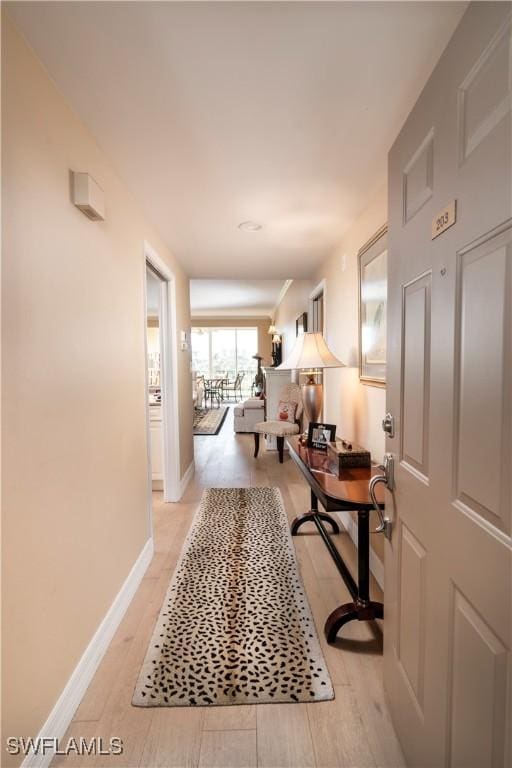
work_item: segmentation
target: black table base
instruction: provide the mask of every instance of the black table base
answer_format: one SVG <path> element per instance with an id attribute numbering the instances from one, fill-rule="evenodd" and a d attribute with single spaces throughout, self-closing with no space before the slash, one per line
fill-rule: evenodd
<path id="1" fill-rule="evenodd" d="M 378 618 L 383 619 L 383 604 L 375 601 L 369 601 L 365 603 L 357 599 L 350 603 L 343 604 L 332 612 L 327 619 L 324 628 L 324 633 L 328 643 L 333 644 L 337 637 L 339 630 L 347 623 L 353 620 L 366 621 L 374 620 Z"/>
<path id="2" fill-rule="evenodd" d="M 307 522 L 316 522 L 317 518 L 330 524 L 332 529 L 332 533 L 339 534 L 340 530 L 338 524 L 331 516 L 326 513 L 321 512 L 312 509 L 312 510 L 297 517 L 292 521 L 291 532 L 294 537 L 297 533 L 302 525 Z"/>
<path id="3" fill-rule="evenodd" d="M 293 520 L 291 527 L 291 532 L 293 536 L 297 535 L 302 525 L 307 522 L 314 522 L 337 568 L 353 599 L 351 602 L 342 605 L 334 610 L 327 619 L 324 628 L 324 632 L 328 643 L 334 643 L 339 631 L 344 625 L 353 620 L 364 621 L 369 621 L 383 618 L 384 607 L 382 603 L 370 600 L 369 535 L 369 526 L 370 514 L 368 510 L 356 510 L 358 519 L 358 581 L 356 582 L 325 527 L 324 522 L 328 522 L 334 534 L 339 534 L 339 526 L 335 519 L 325 512 L 319 511 L 317 497 L 311 489 L 311 510 Z"/>

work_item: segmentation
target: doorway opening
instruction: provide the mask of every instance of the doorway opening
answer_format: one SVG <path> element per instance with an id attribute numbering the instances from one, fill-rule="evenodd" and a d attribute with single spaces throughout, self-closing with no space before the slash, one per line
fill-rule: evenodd
<path id="1" fill-rule="evenodd" d="M 147 376 L 147 394 L 149 425 L 149 454 L 151 470 L 151 484 L 152 490 L 163 490 L 163 482 L 164 478 L 163 465 L 162 394 L 162 361 L 163 357 L 161 325 L 162 303 L 162 277 L 152 268 L 150 264 L 146 262 L 146 346 Z"/>
<path id="2" fill-rule="evenodd" d="M 163 491 L 164 502 L 176 502 L 180 497 L 179 452 L 177 398 L 176 322 L 175 279 L 169 269 L 148 244 L 145 244 L 144 286 L 145 304 L 146 391 L 146 410 L 148 461 L 148 506 L 151 511 L 151 494 L 153 490 Z"/>

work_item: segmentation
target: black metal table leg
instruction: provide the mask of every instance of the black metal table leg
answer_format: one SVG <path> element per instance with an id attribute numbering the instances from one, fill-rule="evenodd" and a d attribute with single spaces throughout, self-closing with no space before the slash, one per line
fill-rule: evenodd
<path id="1" fill-rule="evenodd" d="M 296 535 L 303 524 L 310 521 L 314 522 L 353 600 L 340 606 L 331 613 L 326 622 L 324 629 L 328 643 L 333 643 L 341 627 L 351 620 L 368 621 L 383 618 L 384 608 L 383 603 L 370 600 L 370 571 L 369 567 L 370 551 L 370 513 L 374 507 L 374 502 L 370 495 L 365 499 L 359 488 L 354 494 L 351 480 L 362 480 L 375 475 L 378 470 L 374 467 L 368 472 L 367 468 L 353 470 L 353 477 L 333 479 L 328 484 L 323 477 L 325 470 L 325 463 L 316 453 L 302 448 L 297 437 L 287 438 L 290 454 L 311 489 L 311 511 L 294 518 L 291 528 L 292 535 Z M 323 523 L 329 523 L 334 533 L 339 533 L 339 525 L 329 514 L 319 511 L 318 506 L 319 499 L 325 509 L 347 512 L 356 512 L 358 528 L 358 564 L 357 583 Z"/>
<path id="2" fill-rule="evenodd" d="M 361 509 L 358 513 L 358 583 L 355 587 L 355 594 L 352 588 L 354 583 L 352 578 L 352 585 L 343 577 L 346 584 L 353 598 L 353 602 L 343 604 L 330 614 L 325 624 L 324 631 L 328 643 L 334 643 L 337 635 L 342 626 L 352 620 L 367 621 L 383 617 L 383 603 L 370 600 L 369 559 L 369 512 Z"/>
<path id="3" fill-rule="evenodd" d="M 311 491 L 311 508 L 308 512 L 296 517 L 291 524 L 291 532 L 292 536 L 296 535 L 303 524 L 307 522 L 316 522 L 314 518 L 318 518 L 323 521 L 329 523 L 334 534 L 339 534 L 340 530 L 337 521 L 328 514 L 319 510 L 318 505 L 318 500 L 312 489 Z"/>

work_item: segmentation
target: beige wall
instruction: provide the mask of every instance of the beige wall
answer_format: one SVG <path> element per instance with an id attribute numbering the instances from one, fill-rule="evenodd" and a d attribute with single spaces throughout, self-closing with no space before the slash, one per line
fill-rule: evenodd
<path id="1" fill-rule="evenodd" d="M 325 279 L 324 303 L 326 338 L 331 350 L 346 364 L 345 368 L 325 371 L 325 395 L 324 418 L 337 424 L 338 434 L 363 445 L 371 451 L 374 459 L 381 461 L 384 452 L 385 440 L 380 424 L 385 408 L 385 389 L 361 384 L 359 380 L 358 361 L 358 279 L 357 254 L 359 249 L 387 219 L 387 191 L 384 185 L 365 210 L 348 230 L 333 253 L 315 272 L 311 280 L 294 280 L 275 313 L 275 323 L 277 330 L 283 334 L 283 357 L 289 353 L 295 340 L 295 320 L 303 312 L 309 310 L 309 295 L 321 281 Z"/>
<path id="2" fill-rule="evenodd" d="M 283 361 L 290 352 L 296 339 L 296 320 L 298 316 L 309 310 L 309 296 L 315 285 L 314 281 L 306 280 L 293 280 L 277 309 L 274 317 L 276 329 L 283 337 Z"/>
<path id="3" fill-rule="evenodd" d="M 386 394 L 384 388 L 366 385 L 359 382 L 358 357 L 358 250 L 387 220 L 387 190 L 384 186 L 346 233 L 333 254 L 316 272 L 315 282 L 326 279 L 325 306 L 326 340 L 331 349 L 347 367 L 342 369 L 335 369 L 325 372 L 325 418 L 337 422 L 339 434 L 368 448 L 375 460 L 381 461 L 385 448 L 384 434 L 381 428 L 381 420 L 384 415 Z"/>
<path id="4" fill-rule="evenodd" d="M 358 250 L 387 220 L 387 188 L 383 187 L 346 233 L 334 252 L 315 274 L 315 284 L 325 278 L 326 284 L 324 304 L 327 342 L 332 351 L 348 367 L 325 371 L 325 395 L 324 416 L 326 421 L 337 424 L 337 434 L 354 441 L 370 450 L 374 460 L 381 462 L 385 449 L 385 441 L 380 422 L 385 414 L 386 392 L 384 388 L 365 385 L 359 381 L 358 358 Z M 382 536 L 372 536 L 371 544 L 379 557 L 383 558 L 383 545 Z"/>
<path id="5" fill-rule="evenodd" d="M 295 318 L 308 309 L 310 292 L 325 279 L 324 303 L 326 339 L 330 348 L 338 358 L 346 364 L 345 368 L 324 371 L 324 417 L 328 422 L 337 424 L 337 434 L 364 446 L 370 450 L 374 460 L 381 461 L 385 450 L 384 434 L 381 428 L 381 421 L 385 413 L 386 392 L 384 388 L 364 385 L 359 381 L 358 358 L 358 250 L 387 219 L 387 189 L 384 185 L 346 233 L 333 253 L 315 272 L 311 280 L 294 280 L 276 312 L 275 321 L 277 329 L 284 334 L 283 355 L 288 354 L 295 338 Z M 382 537 L 374 536 L 370 544 L 382 560 Z"/>
<path id="6" fill-rule="evenodd" d="M 264 359 L 262 365 L 269 365 L 271 362 L 272 346 L 271 337 L 268 333 L 268 329 L 271 321 L 270 317 L 266 318 L 234 317 L 223 318 L 215 317 L 193 317 L 191 323 L 193 327 L 257 327 L 258 331 L 258 352 Z"/>
<path id="7" fill-rule="evenodd" d="M 176 275 L 178 329 L 190 329 L 188 278 L 142 214 L 83 125 L 70 110 L 46 73 L 4 16 L 2 52 L 3 262 L 3 618 L 3 735 L 36 736 L 148 539 L 144 356 L 143 241 L 147 240 Z M 89 172 L 106 192 L 107 221 L 91 222 L 69 202 L 69 168 Z M 178 352 L 179 369 L 181 473 L 193 460 L 190 354 Z"/>

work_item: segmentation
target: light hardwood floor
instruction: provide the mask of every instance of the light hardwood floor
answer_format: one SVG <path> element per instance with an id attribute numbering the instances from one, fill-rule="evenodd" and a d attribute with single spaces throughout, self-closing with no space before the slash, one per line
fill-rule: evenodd
<path id="1" fill-rule="evenodd" d="M 164 504 L 159 493 L 154 494 L 155 556 L 64 738 L 102 736 L 105 745 L 112 735 L 123 739 L 124 752 L 118 756 L 55 757 L 52 765 L 130 768 L 141 766 L 220 768 L 300 768 L 304 767 L 331 768 L 396 768 L 406 765 L 388 714 L 382 684 L 381 639 L 369 624 L 355 622 L 344 629 L 336 647 L 327 646 L 323 637 L 323 624 L 330 610 L 350 598 L 321 540 L 313 529 L 294 539 L 302 576 L 337 696 L 334 701 L 309 704 L 270 704 L 254 706 L 143 709 L 130 706 L 133 690 L 166 589 L 204 487 L 279 486 L 290 518 L 309 508 L 309 490 L 288 454 L 281 466 L 275 453 L 260 452 L 258 460 L 252 458 L 252 435 L 233 435 L 231 410 L 219 436 L 195 437 L 196 475 L 179 504 Z M 355 549 L 347 534 L 339 534 L 337 544 L 355 572 Z M 382 598 L 378 585 L 372 581 L 373 597 Z"/>

